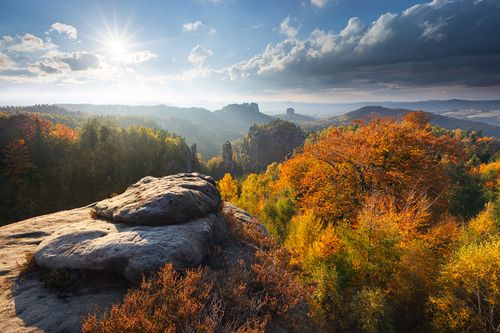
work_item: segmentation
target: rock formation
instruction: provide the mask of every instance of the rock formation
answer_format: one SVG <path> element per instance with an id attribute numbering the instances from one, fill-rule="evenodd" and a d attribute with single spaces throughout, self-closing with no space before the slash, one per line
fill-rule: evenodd
<path id="1" fill-rule="evenodd" d="M 135 225 L 162 225 L 182 223 L 194 218 L 204 216 L 217 210 L 220 205 L 221 199 L 214 180 L 210 177 L 196 173 L 188 174 L 181 173 L 176 175 L 161 178 L 145 177 L 138 182 L 130 186 L 124 193 L 97 203 L 95 207 L 96 215 L 113 221 Z"/>
<path id="2" fill-rule="evenodd" d="M 234 221 L 245 224 L 258 223 L 247 213 L 227 203 L 223 204 L 212 178 L 195 173 L 174 175 L 160 178 L 147 177 L 132 185 L 122 194 L 85 207 L 38 217 L 0 227 L 0 246 L 2 253 L 0 264 L 0 332 L 59 331 L 79 331 L 81 315 L 94 311 L 96 305 L 102 309 L 121 299 L 131 283 L 137 283 L 142 276 L 155 272 L 168 262 L 172 262 L 178 270 L 202 264 L 214 246 L 218 245 L 225 249 L 225 256 L 238 261 L 242 254 L 250 251 L 229 237 L 228 216 Z M 69 270 L 87 276 L 113 276 L 113 278 L 100 278 L 83 280 L 63 293 L 47 288 L 35 273 L 19 274 L 26 253 L 32 253 L 38 266 L 47 271 Z M 265 228 L 259 227 L 265 235 Z"/>
<path id="3" fill-rule="evenodd" d="M 291 116 L 293 116 L 295 114 L 295 110 L 292 108 L 290 107 L 286 109 L 286 115 Z"/>
<path id="4" fill-rule="evenodd" d="M 231 173 L 233 168 L 233 152 L 231 142 L 227 141 L 223 144 L 222 151 L 222 155 L 223 165 L 224 169 Z"/>
<path id="5" fill-rule="evenodd" d="M 270 163 L 282 161 L 297 148 L 301 146 L 305 141 L 306 135 L 300 128 L 291 122 L 280 120 L 276 120 L 268 124 L 255 125 L 251 127 L 247 135 L 235 145 L 235 150 L 236 162 L 243 167 L 244 172 L 259 172 L 265 169 Z"/>

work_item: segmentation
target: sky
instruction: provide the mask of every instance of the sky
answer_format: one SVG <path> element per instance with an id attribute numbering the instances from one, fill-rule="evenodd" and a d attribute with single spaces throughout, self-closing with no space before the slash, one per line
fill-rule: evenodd
<path id="1" fill-rule="evenodd" d="M 110 1 L 42 0 L 0 0 L 0 104 L 23 105 L 40 103 L 166 104 L 184 106 L 202 106 L 213 109 L 235 102 L 256 102 L 269 105 L 304 103 L 326 104 L 371 101 L 409 101 L 433 99 L 500 99 L 500 0 L 436 0 L 429 2 L 405 0 L 210 0 L 159 1 L 133 0 Z"/>

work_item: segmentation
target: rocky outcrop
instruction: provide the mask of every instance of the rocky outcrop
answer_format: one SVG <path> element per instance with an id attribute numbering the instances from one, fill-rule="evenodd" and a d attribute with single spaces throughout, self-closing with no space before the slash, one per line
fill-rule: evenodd
<path id="1" fill-rule="evenodd" d="M 215 185 L 215 181 L 210 177 L 195 173 L 184 173 L 160 178 L 146 177 L 131 186 L 123 193 L 112 198 L 98 202 L 95 206 L 95 215 L 117 222 L 138 225 L 162 225 L 182 223 L 194 218 L 204 216 L 217 210 L 221 202 L 220 194 Z"/>
<path id="2" fill-rule="evenodd" d="M 282 161 L 297 148 L 303 145 L 307 135 L 296 125 L 290 122 L 281 120 L 276 120 L 268 124 L 255 125 L 250 128 L 248 133 L 243 139 L 234 145 L 234 150 L 237 163 L 242 166 L 245 173 L 255 172 L 259 172 L 265 169 L 270 163 Z"/>
<path id="3" fill-rule="evenodd" d="M 228 204 L 221 204 L 218 191 L 212 178 L 197 174 L 181 174 L 162 178 L 148 177 L 131 186 L 122 194 L 85 207 L 38 217 L 0 227 L 0 247 L 2 251 L 0 262 L 0 332 L 79 332 L 82 316 L 95 310 L 96 305 L 102 309 L 121 299 L 128 288 L 138 281 L 142 275 L 156 271 L 168 262 L 172 262 L 176 268 L 181 269 L 201 265 L 215 245 L 224 248 L 224 253 L 238 262 L 242 256 L 248 256 L 251 251 L 229 237 L 228 217 L 242 224 L 257 223 L 248 213 Z M 27 253 L 33 253 L 37 264 L 47 271 L 65 269 L 79 273 L 86 278 L 62 292 L 49 289 L 35 273 L 19 274 Z M 179 213 L 176 209 L 196 211 Z M 198 204 L 204 208 L 200 209 L 192 208 Z M 143 217 L 147 225 L 141 223 Z"/>
<path id="4" fill-rule="evenodd" d="M 231 141 L 226 141 L 222 147 L 222 160 L 224 169 L 231 173 L 233 168 L 233 155 L 232 146 L 230 142 Z"/>
<path id="5" fill-rule="evenodd" d="M 162 226 L 133 226 L 113 223 L 103 220 L 94 220 L 90 217 L 59 230 L 44 240 L 35 251 L 35 259 L 40 266 L 51 269 L 67 268 L 80 270 L 84 269 L 109 271 L 123 276 L 130 281 L 138 282 L 143 274 L 157 271 L 168 262 L 172 262 L 175 268 L 181 269 L 198 266 L 202 263 L 212 247 L 223 242 L 227 235 L 226 225 L 217 214 L 210 214 L 204 217 L 181 224 Z"/>

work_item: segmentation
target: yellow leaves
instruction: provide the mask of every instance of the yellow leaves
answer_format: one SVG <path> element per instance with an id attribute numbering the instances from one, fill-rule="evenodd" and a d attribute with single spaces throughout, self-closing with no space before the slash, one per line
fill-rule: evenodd
<path id="1" fill-rule="evenodd" d="M 323 228 L 322 224 L 314 215 L 312 211 L 308 211 L 303 214 L 294 216 L 290 222 L 291 228 L 285 243 L 285 245 L 291 254 L 293 263 L 301 263 L 305 260 L 308 259 L 311 254 L 311 249 L 313 248 L 314 244 L 321 236 Z"/>
<path id="2" fill-rule="evenodd" d="M 466 231 L 473 234 L 474 238 L 478 239 L 485 235 L 492 234 L 498 232 L 498 226 L 495 221 L 493 215 L 493 204 L 489 203 L 486 207 L 478 216 L 473 219 L 469 221 Z"/>
<path id="3" fill-rule="evenodd" d="M 476 243 L 467 243 L 461 246 L 444 266 L 441 272 L 439 280 L 441 289 L 439 294 L 430 298 L 430 304 L 435 307 L 436 314 L 434 325 L 439 329 L 450 329 L 462 330 L 466 329 L 474 331 L 493 331 L 499 324 L 498 307 L 500 303 L 500 237 L 497 233 L 486 240 Z M 452 321 L 446 320 L 453 317 Z"/>
<path id="4" fill-rule="evenodd" d="M 236 198 L 237 194 L 237 188 L 236 183 L 232 177 L 230 173 L 226 173 L 222 179 L 218 182 L 218 186 L 223 200 L 231 202 L 232 200 Z"/>
<path id="5" fill-rule="evenodd" d="M 334 228 L 330 225 L 325 228 L 318 241 L 314 242 L 312 246 L 312 251 L 315 257 L 317 257 L 320 259 L 325 259 L 333 255 L 337 254 L 344 248 L 344 244 L 342 240 L 337 235 Z"/>

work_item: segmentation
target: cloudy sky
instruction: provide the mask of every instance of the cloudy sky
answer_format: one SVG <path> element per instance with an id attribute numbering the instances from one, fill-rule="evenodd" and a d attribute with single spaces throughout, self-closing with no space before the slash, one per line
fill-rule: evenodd
<path id="1" fill-rule="evenodd" d="M 429 2 L 406 0 L 248 0 L 122 1 L 0 0 L 0 104 L 21 104 L 67 102 L 112 103 L 167 103 L 177 105 L 194 105 L 215 108 L 231 102 L 254 101 L 262 103 L 283 102 L 332 103 L 462 98 L 467 99 L 500 99 L 500 0 L 436 0 Z"/>

